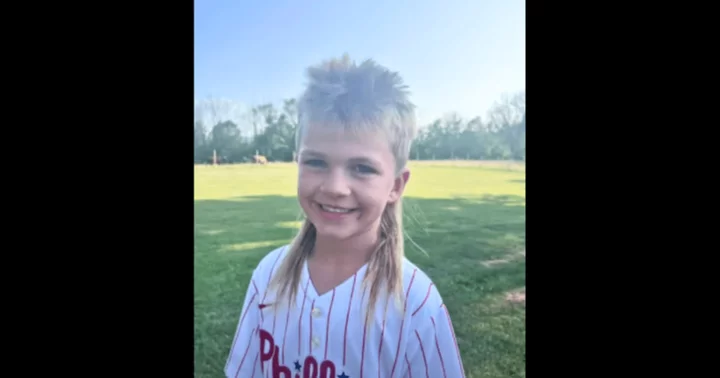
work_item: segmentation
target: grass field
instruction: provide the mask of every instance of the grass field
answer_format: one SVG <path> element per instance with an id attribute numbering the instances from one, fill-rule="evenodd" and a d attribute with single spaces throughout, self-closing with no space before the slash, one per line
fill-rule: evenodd
<path id="1" fill-rule="evenodd" d="M 524 165 L 427 162 L 411 162 L 412 175 L 405 193 L 405 231 L 428 255 L 422 252 L 410 242 L 406 242 L 406 255 L 434 280 L 451 314 L 468 378 L 509 377 L 525 377 L 525 178 Z M 271 165 L 195 166 L 195 376 L 200 378 L 221 377 L 252 269 L 267 252 L 290 242 L 298 224 L 300 209 L 294 197 L 296 186 L 296 168 L 292 163 Z"/>

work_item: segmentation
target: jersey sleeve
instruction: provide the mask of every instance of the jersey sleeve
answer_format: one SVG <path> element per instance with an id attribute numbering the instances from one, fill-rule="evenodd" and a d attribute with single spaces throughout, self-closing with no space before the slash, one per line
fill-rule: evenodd
<path id="1" fill-rule="evenodd" d="M 414 349 L 409 347 L 408 364 L 409 372 L 408 376 L 422 376 L 450 378 L 464 378 L 465 374 L 461 357 L 450 316 L 445 306 L 442 302 L 439 306 L 434 303 L 434 308 L 424 312 L 421 319 L 418 319 L 418 324 L 410 338 L 415 345 Z"/>
<path id="2" fill-rule="evenodd" d="M 259 367 L 259 339 L 256 337 L 258 328 L 260 324 L 258 316 L 259 308 L 259 294 L 251 279 L 248 282 L 248 286 L 233 340 L 224 370 L 225 376 L 230 378 L 243 377 L 253 378 L 257 377 L 261 377 L 261 370 Z"/>

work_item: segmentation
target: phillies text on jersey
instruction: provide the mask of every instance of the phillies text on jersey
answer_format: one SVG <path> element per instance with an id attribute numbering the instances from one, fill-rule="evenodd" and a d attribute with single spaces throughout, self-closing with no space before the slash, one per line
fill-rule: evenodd
<path id="1" fill-rule="evenodd" d="M 430 279 L 419 269 L 406 259 L 403 265 L 403 288 L 407 301 L 403 305 L 405 313 L 397 312 L 394 302 L 383 299 L 375 306 L 376 311 L 366 327 L 364 313 L 368 298 L 362 283 L 367 265 L 334 289 L 322 295 L 317 294 L 310 280 L 306 263 L 302 274 L 298 295 L 294 305 L 275 307 L 273 293 L 266 290 L 272 276 L 290 247 L 284 246 L 269 253 L 257 266 L 250 281 L 225 369 L 226 376 L 233 378 L 381 378 L 405 377 L 460 378 L 465 376 L 451 320 L 440 295 Z M 387 304 L 387 316 L 382 319 Z"/>

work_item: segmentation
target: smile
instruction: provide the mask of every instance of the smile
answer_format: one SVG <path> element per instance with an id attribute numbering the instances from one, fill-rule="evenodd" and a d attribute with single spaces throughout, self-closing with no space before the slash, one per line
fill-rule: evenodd
<path id="1" fill-rule="evenodd" d="M 330 205 L 319 204 L 320 208 L 323 210 L 327 212 L 334 213 L 341 213 L 339 214 L 345 213 L 349 213 L 356 210 L 357 209 L 351 209 L 339 207 L 329 206 Z"/>

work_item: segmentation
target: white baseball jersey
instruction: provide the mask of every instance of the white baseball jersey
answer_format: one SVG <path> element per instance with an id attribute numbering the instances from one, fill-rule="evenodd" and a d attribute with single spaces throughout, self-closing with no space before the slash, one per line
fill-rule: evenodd
<path id="1" fill-rule="evenodd" d="M 382 378 L 404 377 L 411 378 L 461 378 L 465 376 L 462 363 L 450 317 L 440 295 L 430 279 L 419 269 L 406 259 L 403 268 L 403 289 L 407 298 L 404 315 L 397 311 L 394 302 L 388 301 L 387 315 L 383 321 L 386 301 L 376 304 L 374 319 L 366 327 L 363 309 L 367 308 L 368 295 L 361 284 L 367 265 L 334 289 L 322 295 L 316 293 L 305 264 L 295 306 L 284 306 L 275 312 L 273 293 L 266 291 L 272 275 L 289 249 L 287 245 L 270 252 L 255 269 L 249 284 L 225 370 L 226 377 L 235 378 Z"/>

